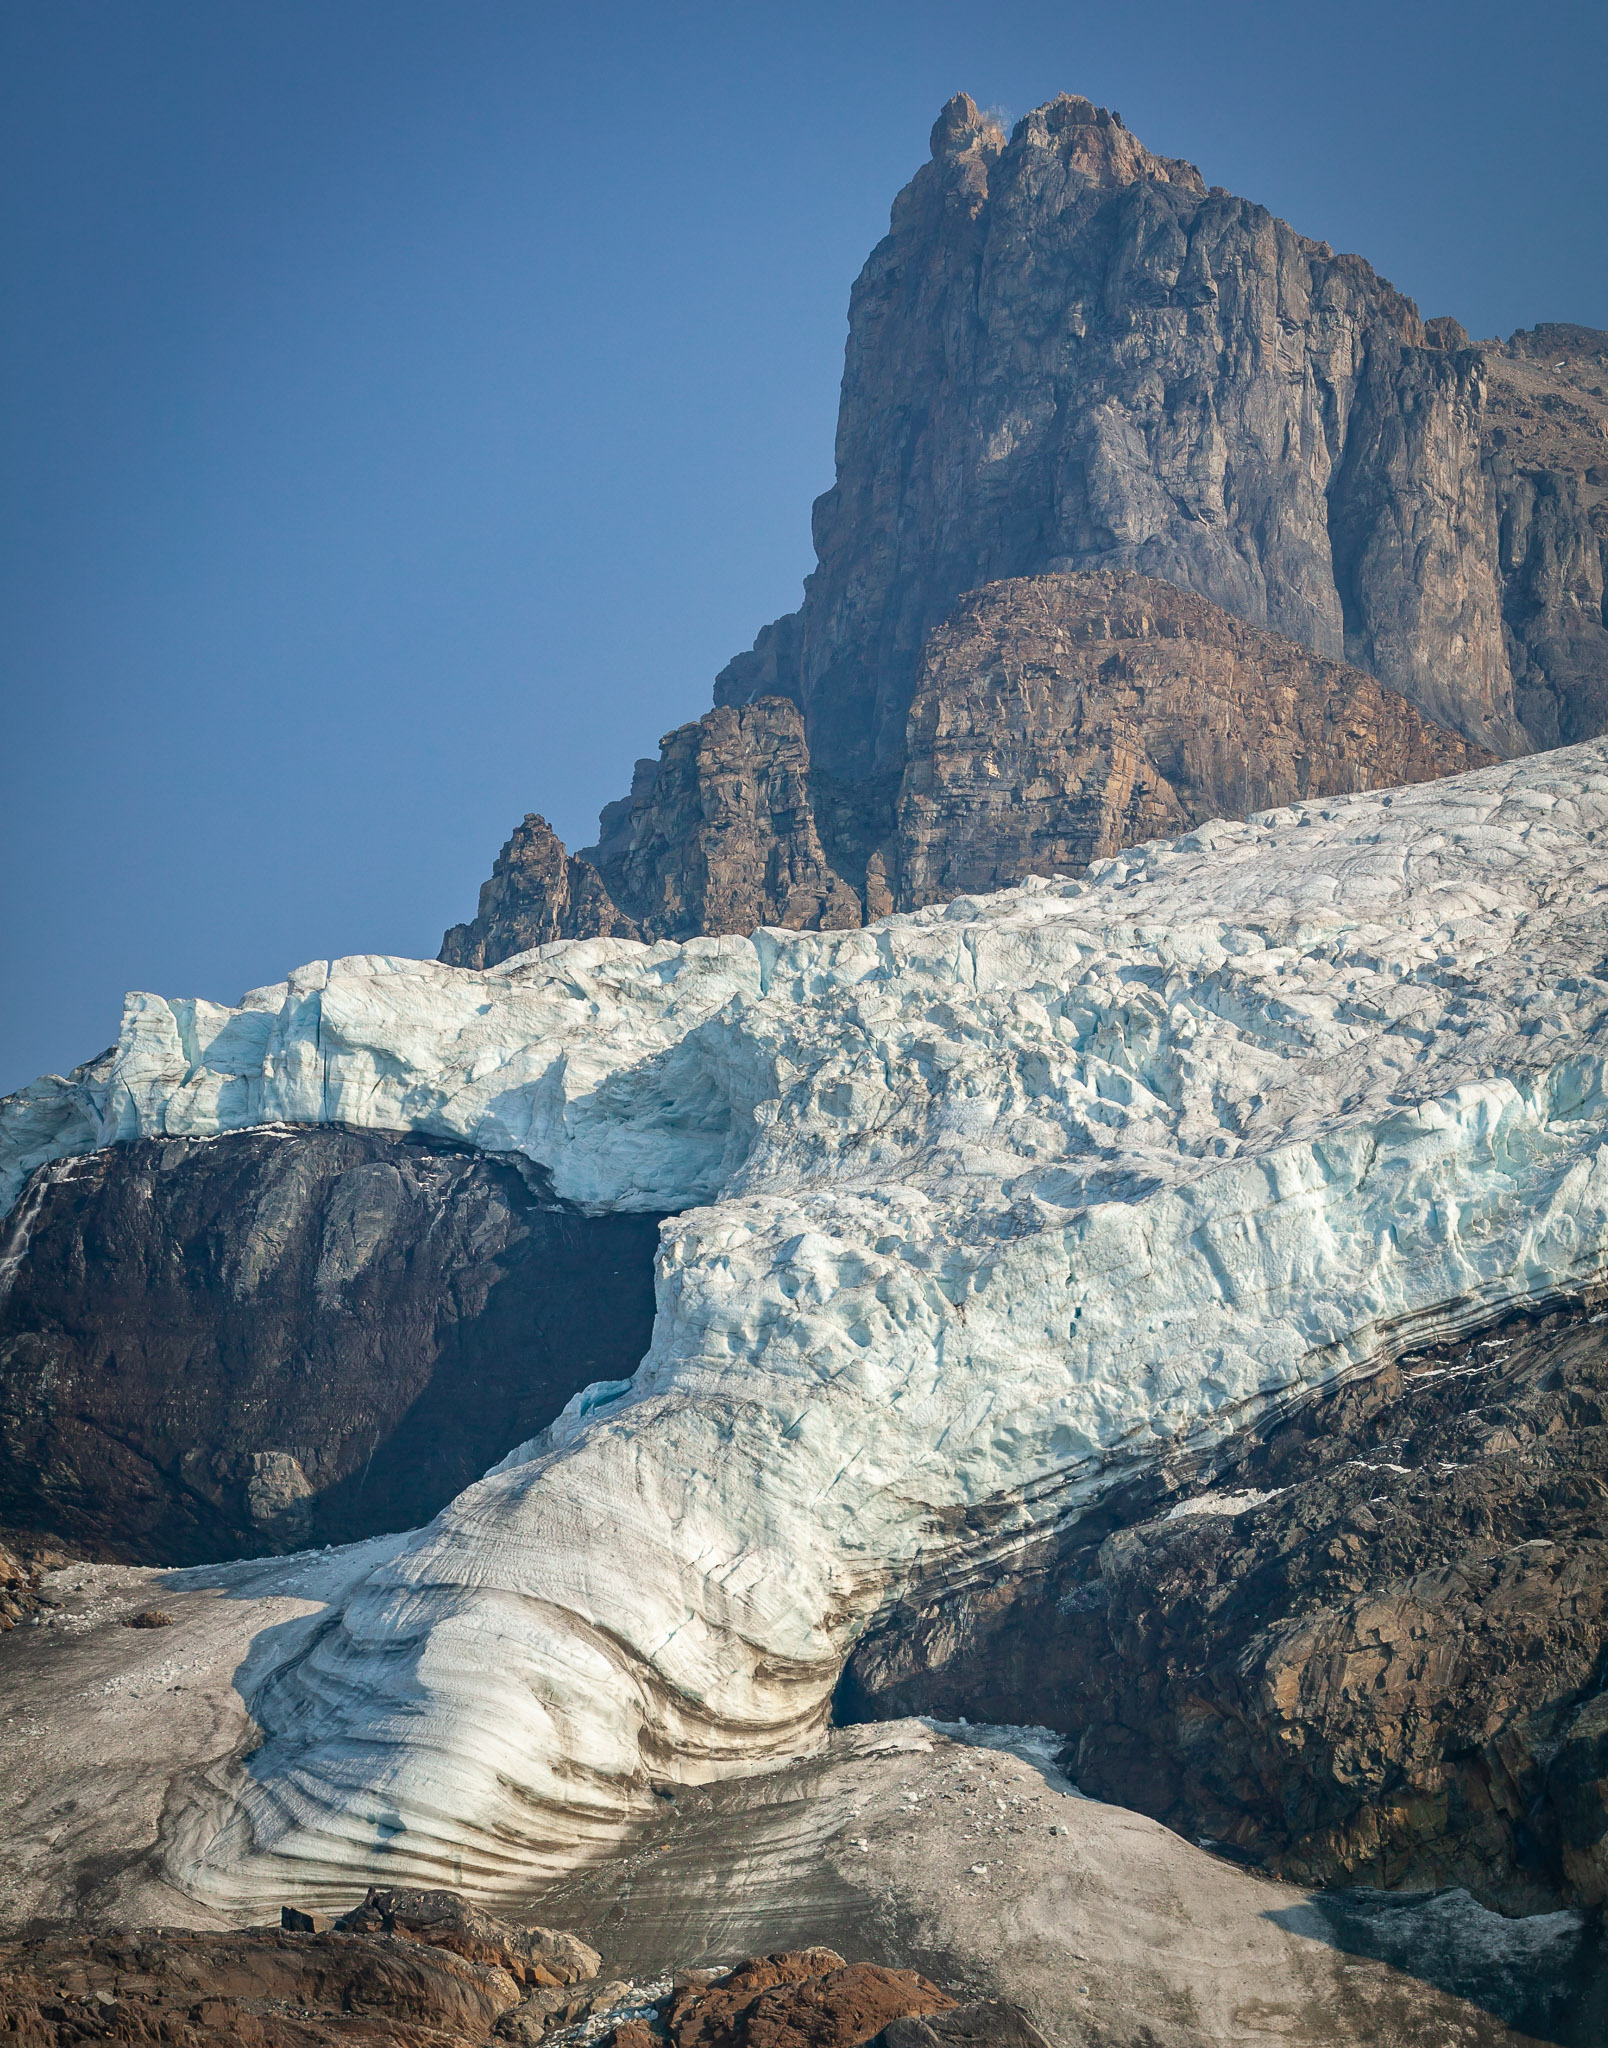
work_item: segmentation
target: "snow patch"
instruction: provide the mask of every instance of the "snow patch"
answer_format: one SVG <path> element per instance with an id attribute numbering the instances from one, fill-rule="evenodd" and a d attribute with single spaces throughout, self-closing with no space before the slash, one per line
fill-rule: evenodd
<path id="1" fill-rule="evenodd" d="M 1236 1493 L 1204 1493 L 1176 1503 L 1162 1519 L 1167 1522 L 1198 1516 L 1238 1517 L 1255 1509 L 1278 1497 L 1286 1488 L 1263 1491 L 1250 1490 Z"/>

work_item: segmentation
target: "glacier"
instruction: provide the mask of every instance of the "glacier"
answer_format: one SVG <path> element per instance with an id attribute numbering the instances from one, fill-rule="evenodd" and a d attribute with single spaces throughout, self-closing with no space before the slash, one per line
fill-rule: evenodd
<path id="1" fill-rule="evenodd" d="M 1129 850 L 1088 871 L 836 933 L 773 931 L 680 944 L 566 941 L 481 972 L 376 955 L 314 964 L 229 1006 L 133 994 L 112 1053 L 0 1104 L 0 1166 L 14 1258 L 51 1162 L 133 1138 L 328 1121 L 436 1134 L 527 1157 L 583 1206 L 663 1211 L 653 1345 L 632 1381 L 596 1387 L 419 1531 L 337 1560 L 285 1561 L 281 1591 L 305 1571 L 319 1626 L 263 1636 L 237 1681 L 262 1740 L 230 1775 L 202 1766 L 165 1849 L 175 1882 L 228 1913 L 380 1876 L 509 1895 L 617 1842 L 663 1786 L 741 1771 L 818 1743 L 847 1648 L 891 1597 L 1009 1550 L 1142 1462 L 1222 1435 L 1273 1403 L 1523 1303 L 1579 1294 L 1603 1280 L 1607 1236 L 1608 742 L 1595 742 L 1437 783 L 1297 806 Z"/>

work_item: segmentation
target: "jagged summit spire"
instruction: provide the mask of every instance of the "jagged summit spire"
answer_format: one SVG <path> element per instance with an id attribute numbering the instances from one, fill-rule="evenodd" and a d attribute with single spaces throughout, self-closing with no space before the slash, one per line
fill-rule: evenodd
<path id="1" fill-rule="evenodd" d="M 981 135 L 990 134 L 1003 144 L 1005 137 L 1000 125 L 982 112 L 969 94 L 962 92 L 951 97 L 941 110 L 931 132 L 930 151 L 934 159 L 961 153 L 973 145 Z"/>
<path id="2" fill-rule="evenodd" d="M 932 160 L 940 163 L 966 154 L 981 144 L 987 157 L 1010 148 L 1024 152 L 1051 151 L 1063 157 L 1069 167 L 1097 185 L 1127 185 L 1141 178 L 1158 178 L 1202 194 L 1206 188 L 1199 170 L 1187 161 L 1154 155 L 1127 128 L 1119 114 L 1077 94 L 1061 92 L 1026 114 L 1009 138 L 996 118 L 980 110 L 971 96 L 964 92 L 954 95 L 941 110 L 929 136 Z"/>

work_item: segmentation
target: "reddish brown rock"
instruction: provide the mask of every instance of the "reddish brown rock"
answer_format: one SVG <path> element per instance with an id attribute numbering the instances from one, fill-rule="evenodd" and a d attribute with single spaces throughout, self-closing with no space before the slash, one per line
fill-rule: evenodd
<path id="1" fill-rule="evenodd" d="M 776 697 L 740 707 L 720 707 L 665 737 L 656 773 L 631 808 L 628 845 L 614 857 L 602 853 L 606 883 L 647 937 L 662 938 L 750 931 L 764 924 L 802 929 L 851 927 L 862 921 L 859 895 L 828 866 L 813 811 L 802 717 L 794 705 Z"/>
<path id="2" fill-rule="evenodd" d="M 396 1936 L 305 1935 L 255 1930 L 236 1934 L 137 1933 L 96 1936 L 61 1936 L 0 1946 L 0 2037 L 19 2048 L 69 2048 L 93 2040 L 169 2044 L 169 2048 L 281 2048 L 441 2048 L 441 2044 L 484 2041 L 500 2017 L 518 2005 L 519 1989 L 507 1970 Z"/>
<path id="3" fill-rule="evenodd" d="M 909 710 L 899 774 L 848 780 L 815 772 L 798 707 L 781 696 L 718 708 L 666 737 L 661 762 L 640 764 L 632 798 L 612 815 L 595 855 L 603 873 L 577 893 L 569 877 L 588 860 L 567 857 L 543 824 L 543 861 L 526 863 L 523 895 L 482 893 L 482 918 L 447 935 L 441 958 L 462 965 L 495 964 L 545 935 L 608 936 L 623 913 L 646 939 L 751 931 L 759 925 L 839 929 L 900 909 L 1007 886 L 1031 874 L 1080 873 L 1090 861 L 1138 841 L 1293 801 L 1426 779 L 1480 765 L 1496 757 L 1433 722 L 1398 692 L 1168 583 L 1130 574 L 1091 571 L 1012 579 L 970 593 L 928 637 Z M 538 874 L 552 893 L 539 918 L 530 907 Z M 857 849 L 841 873 L 828 860 L 828 845 Z M 585 930 L 580 903 L 608 906 Z"/>
<path id="4" fill-rule="evenodd" d="M 901 909 L 1001 889 L 1030 874 L 1079 873 L 1093 860 L 1145 839 L 1177 835 L 1213 817 L 1237 818 L 1290 802 L 1426 780 L 1484 765 L 1496 757 L 1437 724 L 1375 678 L 1245 622 L 1193 593 L 1147 577 L 1095 572 L 1003 581 L 971 593 L 927 641 L 910 714 L 893 849 Z"/>
<path id="5" fill-rule="evenodd" d="M 636 924 L 617 910 L 596 870 L 588 862 L 569 855 L 543 816 L 529 812 L 499 853 L 490 879 L 482 886 L 475 920 L 448 930 L 438 957 L 448 965 L 482 967 L 561 939 L 598 936 L 641 937 Z"/>
<path id="6" fill-rule="evenodd" d="M 605 2006 L 628 1986 L 595 1987 L 598 1954 L 569 1933 L 505 1923 L 447 1891 L 375 1890 L 326 1932 L 315 1925 L 321 1916 L 285 1908 L 282 1928 L 209 1934 L 154 1931 L 58 1936 L 0 1945 L 0 2039 L 29 2048 L 57 2048 L 94 2039 L 172 2043 L 174 2048 L 311 2048 L 330 2041 L 358 2048 L 428 2048 L 428 2044 L 483 2043 L 498 2029 L 506 2039 L 517 2014 L 536 2012 L 536 2039 L 549 2025 Z"/>
<path id="7" fill-rule="evenodd" d="M 867 1964 L 849 1965 L 832 1950 L 810 1949 L 753 1959 L 706 1988 L 691 1987 L 674 1995 L 664 2020 L 672 2048 L 858 2048 L 896 2019 L 953 2010 L 956 2001 L 915 1972 Z"/>

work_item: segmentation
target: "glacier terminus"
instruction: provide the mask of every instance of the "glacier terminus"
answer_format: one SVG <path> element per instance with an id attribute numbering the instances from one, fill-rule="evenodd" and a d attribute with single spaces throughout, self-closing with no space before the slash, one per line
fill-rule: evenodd
<path id="1" fill-rule="evenodd" d="M 379 1878 L 509 1893 L 618 1841 L 663 1784 L 711 1781 L 819 1744 L 844 1656 L 891 1597 L 968 1569 L 1086 1506 L 1117 1474 L 1513 1305 L 1576 1297 L 1602 1279 L 1607 1238 L 1608 743 L 1594 742 L 1410 788 L 1302 805 L 1121 852 L 1076 881 L 1045 880 L 852 929 L 641 944 L 613 938 L 557 943 L 483 971 L 371 955 L 312 965 L 229 1006 L 134 994 L 113 1051 L 67 1078 L 45 1077 L 0 1108 L 0 1167 L 14 1257 L 39 1188 L 78 1154 L 135 1139 L 323 1122 L 431 1134 L 530 1159 L 584 1208 L 675 1212 L 661 1230 L 653 1342 L 633 1378 L 592 1388 L 417 1532 L 277 1563 L 275 1600 L 235 1681 L 262 1740 L 248 1755 L 152 1758 L 177 1786 L 163 1848 L 169 1884 L 229 1916 Z"/>

